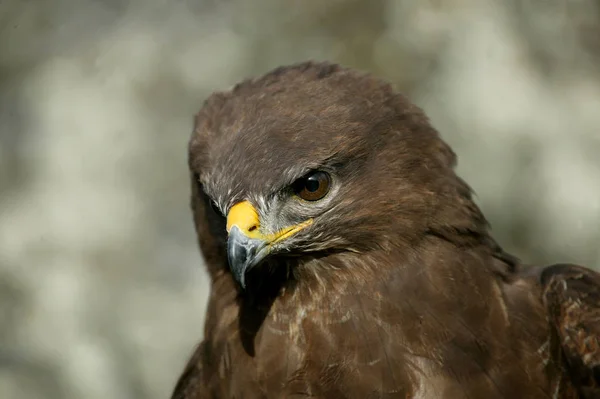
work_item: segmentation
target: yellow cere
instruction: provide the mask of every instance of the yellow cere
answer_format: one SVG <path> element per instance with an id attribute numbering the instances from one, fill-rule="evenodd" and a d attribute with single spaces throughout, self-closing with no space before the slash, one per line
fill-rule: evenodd
<path id="1" fill-rule="evenodd" d="M 252 204 L 248 201 L 244 201 L 234 205 L 230 210 L 227 216 L 227 231 L 229 232 L 234 225 L 235 225 L 243 232 L 248 235 L 247 233 L 257 231 L 259 226 L 259 219 L 258 214 Z"/>
<path id="2" fill-rule="evenodd" d="M 252 204 L 248 201 L 244 201 L 234 205 L 230 210 L 227 216 L 227 232 L 229 232 L 233 226 L 237 226 L 243 234 L 250 238 L 261 239 L 269 243 L 275 243 L 286 239 L 301 230 L 312 224 L 313 220 L 309 219 L 299 224 L 285 228 L 276 233 L 265 235 L 260 232 L 260 223 L 258 213 Z"/>

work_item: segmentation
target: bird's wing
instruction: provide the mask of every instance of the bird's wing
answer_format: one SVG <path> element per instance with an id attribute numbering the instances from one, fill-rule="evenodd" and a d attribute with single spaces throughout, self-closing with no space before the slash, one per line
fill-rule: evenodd
<path id="1" fill-rule="evenodd" d="M 541 275 L 544 302 L 548 310 L 549 321 L 556 334 L 574 384 L 579 388 L 584 397 L 600 397 L 600 274 L 589 269 L 573 265 L 557 264 L 545 268 Z"/>
<path id="2" fill-rule="evenodd" d="M 208 397 L 208 392 L 205 392 L 205 387 L 203 383 L 202 370 L 201 362 L 199 360 L 203 353 L 204 341 L 195 351 L 178 380 L 171 396 L 171 399 L 196 399 Z"/>

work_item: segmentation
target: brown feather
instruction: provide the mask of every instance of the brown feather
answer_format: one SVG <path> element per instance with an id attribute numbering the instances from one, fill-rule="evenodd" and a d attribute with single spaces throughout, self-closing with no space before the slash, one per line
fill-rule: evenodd
<path id="1" fill-rule="evenodd" d="M 595 398 L 600 397 L 600 275 L 587 269 L 573 265 L 559 264 L 545 268 L 541 275 L 544 302 L 548 309 L 550 322 L 561 349 L 561 353 L 565 358 L 568 372 L 584 398 Z"/>

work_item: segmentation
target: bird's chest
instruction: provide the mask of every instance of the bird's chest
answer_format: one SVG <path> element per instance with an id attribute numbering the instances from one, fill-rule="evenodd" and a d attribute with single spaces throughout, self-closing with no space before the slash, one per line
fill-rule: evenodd
<path id="1" fill-rule="evenodd" d="M 214 332 L 209 361 L 213 374 L 209 377 L 219 388 L 217 397 L 248 398 L 314 397 L 319 398 L 376 398 L 482 397 L 501 398 L 511 394 L 545 398 L 547 391 L 537 376 L 541 370 L 529 369 L 518 353 L 512 353 L 510 342 L 493 342 L 490 336 L 508 336 L 501 326 L 485 320 L 491 308 L 476 317 L 480 322 L 467 321 L 459 311 L 444 323 L 444 315 L 406 301 L 393 303 L 363 296 L 350 301 L 313 302 L 313 307 L 281 308 L 276 305 L 268 311 L 252 311 L 240 309 L 239 314 Z M 524 370 L 529 379 L 522 378 Z"/>
<path id="2" fill-rule="evenodd" d="M 403 341 L 399 339 L 398 329 L 375 321 L 376 313 L 364 314 L 359 308 L 330 303 L 311 309 L 307 308 L 280 312 L 276 309 L 267 315 L 256 330 L 241 314 L 238 324 L 224 332 L 218 349 L 219 375 L 227 389 L 226 397 L 271 397 L 362 398 L 375 397 L 404 398 L 410 395 L 415 385 L 410 363 L 407 359 Z"/>

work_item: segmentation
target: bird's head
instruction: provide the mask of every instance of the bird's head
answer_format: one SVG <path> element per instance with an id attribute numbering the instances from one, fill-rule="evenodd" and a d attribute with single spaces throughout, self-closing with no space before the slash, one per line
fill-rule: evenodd
<path id="1" fill-rule="evenodd" d="M 390 86 L 372 77 L 326 63 L 306 63 L 277 69 L 258 79 L 245 81 L 228 92 L 212 94 L 198 114 L 189 149 L 189 160 L 195 187 L 192 201 L 212 204 L 196 220 L 198 232 L 210 228 L 210 234 L 224 238 L 213 245 L 224 247 L 232 275 L 244 287 L 246 273 L 267 259 L 290 257 L 311 259 L 320 254 L 346 252 L 359 253 L 411 245 L 436 224 L 452 223 L 453 213 L 458 212 L 457 191 L 464 189 L 453 172 L 455 156 L 430 125 L 421 110 L 393 91 Z"/>

